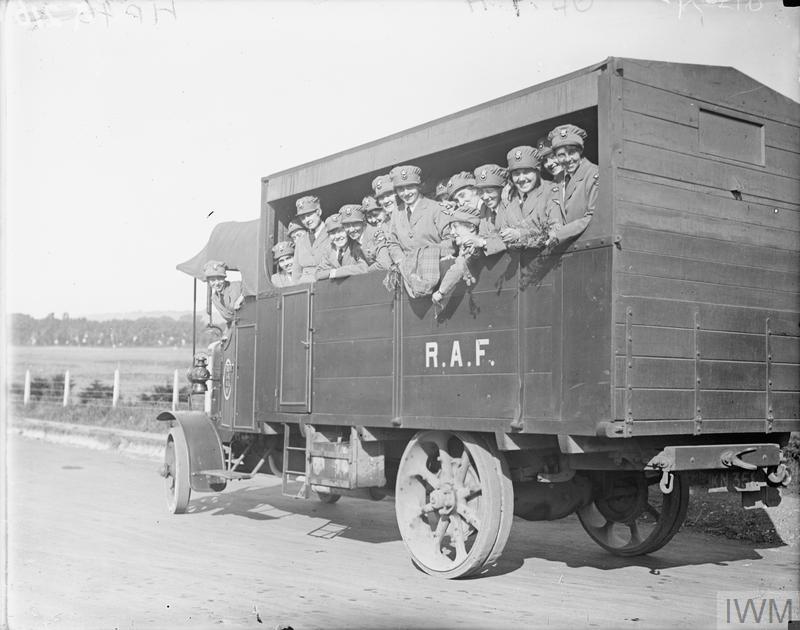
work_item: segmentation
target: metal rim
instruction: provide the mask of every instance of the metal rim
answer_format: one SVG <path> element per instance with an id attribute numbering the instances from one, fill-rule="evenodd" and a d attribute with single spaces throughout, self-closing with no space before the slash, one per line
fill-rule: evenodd
<path id="1" fill-rule="evenodd" d="M 401 535 L 416 565 L 426 573 L 446 578 L 465 577 L 482 570 L 497 558 L 505 545 L 513 516 L 513 489 L 498 454 L 473 435 L 440 431 L 419 432 L 408 444 L 399 465 L 395 498 L 396 515 Z"/>
<path id="2" fill-rule="evenodd" d="M 659 487 L 661 473 L 629 472 L 600 473 L 593 480 L 593 502 L 579 509 L 578 516 L 583 527 L 594 541 L 609 552 L 621 556 L 635 556 L 654 552 L 666 545 L 677 532 L 685 519 L 689 495 L 689 485 L 684 476 L 675 473 L 672 492 L 665 495 Z"/>
<path id="3" fill-rule="evenodd" d="M 174 514 L 184 513 L 188 505 L 191 492 L 188 446 L 182 431 L 179 427 L 173 427 L 168 434 L 164 458 L 165 485 L 168 510 Z"/>

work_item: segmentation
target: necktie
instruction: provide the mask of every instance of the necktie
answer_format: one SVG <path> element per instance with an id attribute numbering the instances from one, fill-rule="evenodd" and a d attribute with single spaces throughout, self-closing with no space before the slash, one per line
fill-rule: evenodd
<path id="1" fill-rule="evenodd" d="M 339 266 L 341 266 L 343 261 L 343 259 L 344 249 L 339 249 L 337 257 Z"/>
<path id="2" fill-rule="evenodd" d="M 316 232 L 313 231 L 309 232 L 309 236 L 310 244 L 313 245 L 315 240 L 315 233 Z"/>

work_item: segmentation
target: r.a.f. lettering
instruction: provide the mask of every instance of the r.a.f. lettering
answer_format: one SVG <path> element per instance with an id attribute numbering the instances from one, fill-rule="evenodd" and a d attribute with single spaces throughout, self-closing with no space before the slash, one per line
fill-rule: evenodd
<path id="1" fill-rule="evenodd" d="M 474 340 L 474 353 L 471 358 L 466 358 L 464 353 L 470 346 L 469 342 L 465 342 L 463 351 L 460 340 L 454 340 L 452 346 L 442 345 L 441 361 L 440 358 L 440 344 L 435 341 L 425 342 L 425 368 L 452 367 L 480 367 L 484 358 L 484 364 L 488 361 L 489 365 L 494 365 L 494 361 L 487 358 L 487 349 L 489 345 L 489 339 L 479 338 Z"/>

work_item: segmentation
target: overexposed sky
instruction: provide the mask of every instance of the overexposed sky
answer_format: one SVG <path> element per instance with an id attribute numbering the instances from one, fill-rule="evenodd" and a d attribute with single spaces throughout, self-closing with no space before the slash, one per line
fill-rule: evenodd
<path id="1" fill-rule="evenodd" d="M 260 201 L 260 177 L 424 122 L 595 63 L 610 55 L 732 66 L 798 101 L 799 9 L 783 8 L 780 0 L 518 0 L 474 0 L 381 1 L 91 0 L 73 1 L 13 0 L 5 3 L 1 51 L 5 113 L 1 132 L 5 181 L 2 194 L 6 226 L 6 309 L 36 315 L 191 309 L 191 281 L 174 266 L 200 250 L 216 221 L 256 219 Z"/>

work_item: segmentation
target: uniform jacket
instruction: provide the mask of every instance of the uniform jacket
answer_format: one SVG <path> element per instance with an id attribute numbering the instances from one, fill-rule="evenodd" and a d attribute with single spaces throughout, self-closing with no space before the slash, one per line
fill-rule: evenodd
<path id="1" fill-rule="evenodd" d="M 295 244 L 294 263 L 292 275 L 294 284 L 312 282 L 316 279 L 316 271 L 330 246 L 330 240 L 323 222 L 317 229 L 313 244 L 308 232 L 302 233 Z"/>
<path id="2" fill-rule="evenodd" d="M 294 284 L 291 274 L 289 274 L 283 271 L 280 271 L 271 275 L 271 280 L 272 284 L 276 287 L 283 287 L 290 286 Z"/>
<path id="3" fill-rule="evenodd" d="M 391 226 L 390 252 L 393 260 L 399 260 L 402 256 L 398 257 L 396 249 L 400 249 L 403 255 L 421 247 L 440 244 L 442 240 L 441 231 L 438 223 L 441 207 L 436 201 L 420 196 L 409 221 L 404 204 L 400 203 L 392 213 Z M 450 248 L 449 242 L 445 247 Z"/>
<path id="4" fill-rule="evenodd" d="M 485 255 L 492 255 L 506 250 L 506 245 L 501 239 L 497 225 L 498 216 L 504 211 L 503 207 L 505 203 L 501 202 L 495 211 L 490 210 L 484 203 L 481 207 L 481 221 L 479 227 L 479 235 L 486 239 L 486 244 L 484 249 Z"/>
<path id="5" fill-rule="evenodd" d="M 329 273 L 332 268 L 336 270 L 335 278 L 344 277 L 365 273 L 369 270 L 364 255 L 359 245 L 349 241 L 341 251 L 341 260 L 339 251 L 330 242 L 317 269 L 316 276 L 317 279 L 325 279 L 329 277 Z"/>
<path id="6" fill-rule="evenodd" d="M 555 236 L 561 242 L 578 236 L 585 230 L 591 220 L 595 210 L 598 192 L 599 168 L 586 158 L 582 158 L 577 170 L 572 176 L 566 177 L 558 188 L 558 192 L 554 197 L 553 202 L 558 210 L 558 216 L 561 226 L 557 230 Z"/>
<path id="7" fill-rule="evenodd" d="M 235 311 L 238 307 L 237 301 L 242 297 L 241 282 L 226 282 L 221 291 L 212 291 L 212 303 L 223 318 L 230 324 L 234 318 Z"/>
<path id="8" fill-rule="evenodd" d="M 363 233 L 360 242 L 356 244 L 361 248 L 364 258 L 370 270 L 377 269 L 388 270 L 392 264 L 392 260 L 389 253 L 387 237 L 385 231 L 391 227 L 388 223 L 384 223 L 383 226 L 377 226 L 367 225 Z"/>
<path id="9" fill-rule="evenodd" d="M 530 224 L 535 218 L 545 216 L 546 208 L 550 195 L 550 188 L 541 183 L 527 195 L 524 200 L 514 190 L 507 204 L 498 207 L 496 225 L 499 230 L 509 227 L 519 228 Z"/>

